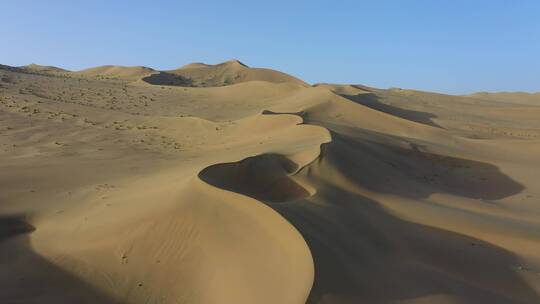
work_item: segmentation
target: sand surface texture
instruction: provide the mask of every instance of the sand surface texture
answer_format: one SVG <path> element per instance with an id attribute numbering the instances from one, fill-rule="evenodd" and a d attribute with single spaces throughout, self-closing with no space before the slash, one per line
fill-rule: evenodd
<path id="1" fill-rule="evenodd" d="M 0 66 L 0 303 L 82 303 L 279 304 L 324 303 L 540 303 L 540 100 L 537 94 L 513 93 L 479 93 L 464 97 L 400 89 L 383 90 L 357 85 L 311 84 L 277 71 L 249 67 L 235 59 L 216 65 L 195 63 L 167 72 L 144 67 L 103 66 L 75 72 L 35 64 L 23 67 Z"/>

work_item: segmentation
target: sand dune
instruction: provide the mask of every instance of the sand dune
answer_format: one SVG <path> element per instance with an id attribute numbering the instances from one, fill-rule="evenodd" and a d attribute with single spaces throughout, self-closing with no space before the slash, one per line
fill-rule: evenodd
<path id="1" fill-rule="evenodd" d="M 503 102 L 523 104 L 527 104 L 539 106 L 540 102 L 540 92 L 536 93 L 516 92 L 504 92 L 494 93 L 484 92 L 480 92 L 469 95 L 469 97 L 481 99 L 485 100 L 489 100 Z"/>
<path id="2" fill-rule="evenodd" d="M 226 62 L 214 65 L 210 65 L 199 63 L 189 64 L 175 70 L 167 71 L 143 79 L 152 84 L 177 85 L 185 86 L 206 87 L 221 86 L 250 81 L 265 81 L 275 83 L 292 83 L 302 85 L 306 85 L 303 81 L 281 72 L 268 69 L 258 68 L 251 68 L 237 60 L 231 60 Z"/>
<path id="3" fill-rule="evenodd" d="M 23 66 L 19 68 L 23 70 L 24 71 L 42 73 L 56 74 L 69 72 L 70 71 L 64 69 L 52 66 L 45 66 L 34 64 Z"/>
<path id="4" fill-rule="evenodd" d="M 22 67 L 16 68 L 20 72 L 84 78 L 97 78 L 101 80 L 117 80 L 131 83 L 135 82 L 148 83 L 154 85 L 160 85 L 190 87 L 213 87 L 224 86 L 253 81 L 261 81 L 273 83 L 287 83 L 305 87 L 307 84 L 301 80 L 289 75 L 275 70 L 260 68 L 251 68 L 237 60 L 230 60 L 219 64 L 212 65 L 201 63 L 194 63 L 183 66 L 177 69 L 166 71 L 159 71 L 143 66 L 125 66 L 107 65 L 95 67 L 73 72 L 50 66 L 42 66 L 34 64 Z M 13 67 L 3 66 L 4 71 Z"/>
<path id="5" fill-rule="evenodd" d="M 456 96 L 402 89 L 383 90 L 359 85 L 319 84 L 312 86 L 282 72 L 248 67 L 236 60 L 214 65 L 195 63 L 170 72 L 141 67 L 104 66 L 75 72 L 33 65 L 23 68 L 0 66 L 0 268 L 0 303 L 479 303 L 540 303 L 540 242 L 539 199 L 540 106 L 534 103 L 480 96 Z"/>
<path id="6" fill-rule="evenodd" d="M 119 66 L 109 65 L 104 65 L 106 66 L 101 66 L 87 69 L 75 72 L 73 74 L 78 76 L 89 77 L 95 77 L 104 78 L 125 80 L 130 81 L 135 81 L 148 76 L 156 72 L 155 70 L 145 67 L 140 66 L 132 67 Z"/>

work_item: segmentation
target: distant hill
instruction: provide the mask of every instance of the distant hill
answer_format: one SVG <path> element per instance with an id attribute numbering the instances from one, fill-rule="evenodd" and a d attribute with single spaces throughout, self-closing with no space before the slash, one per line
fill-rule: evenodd
<path id="1" fill-rule="evenodd" d="M 52 66 L 46 66 L 34 64 L 31 64 L 23 66 L 12 66 L 4 65 L 0 64 L 0 69 L 5 70 L 22 73 L 48 74 L 55 75 L 63 75 L 71 73 L 70 71 L 60 68 Z"/>
<path id="2" fill-rule="evenodd" d="M 467 96 L 469 97 L 478 98 L 476 99 L 490 100 L 502 102 L 517 103 L 521 104 L 540 105 L 540 92 L 535 93 L 519 92 L 499 92 L 495 93 L 483 92 L 478 92 Z"/>
<path id="3" fill-rule="evenodd" d="M 33 73 L 57 75 L 88 78 L 111 79 L 123 80 L 130 82 L 141 81 L 155 85 L 168 85 L 194 87 L 216 87 L 229 85 L 251 81 L 263 81 L 273 83 L 291 83 L 307 87 L 309 85 L 301 80 L 285 73 L 270 69 L 260 68 L 251 68 L 237 60 L 230 60 L 222 63 L 213 65 L 201 63 L 193 63 L 185 65 L 177 69 L 165 71 L 159 71 L 148 67 L 140 66 L 129 66 L 107 65 L 90 68 L 78 71 L 70 71 L 52 66 L 45 66 L 34 64 L 18 67 L 4 66 L 0 66 L 0 68 L 26 73 Z"/>
<path id="4" fill-rule="evenodd" d="M 237 60 L 232 60 L 214 65 L 210 65 L 202 63 L 193 63 L 174 70 L 165 71 L 150 76 L 143 79 L 145 81 L 152 84 L 165 85 L 177 85 L 184 86 L 207 87 L 222 86 L 251 81 L 265 81 L 275 83 L 295 83 L 300 85 L 307 86 L 305 82 L 299 79 L 284 73 L 270 69 L 258 68 L 251 68 Z"/>
<path id="5" fill-rule="evenodd" d="M 20 67 L 22 70 L 30 72 L 49 73 L 66 73 L 70 71 L 64 69 L 52 66 L 46 66 L 35 64 L 31 64 L 24 66 Z"/>
<path id="6" fill-rule="evenodd" d="M 118 79 L 131 81 L 135 81 L 148 76 L 156 72 L 154 69 L 142 66 L 137 66 L 129 67 L 125 66 L 109 65 L 100 66 L 79 71 L 72 73 L 75 75 L 89 77 L 97 77 Z"/>

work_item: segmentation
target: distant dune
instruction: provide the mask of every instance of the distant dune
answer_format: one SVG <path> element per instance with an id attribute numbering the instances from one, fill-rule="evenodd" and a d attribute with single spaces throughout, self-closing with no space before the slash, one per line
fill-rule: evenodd
<path id="1" fill-rule="evenodd" d="M 166 85 L 196 87 L 210 87 L 231 85 L 251 81 L 262 81 L 274 83 L 289 83 L 304 86 L 308 85 L 301 80 L 281 72 L 269 69 L 257 68 L 251 68 L 237 60 L 231 60 L 219 64 L 213 65 L 201 63 L 196 63 L 188 64 L 177 69 L 168 71 L 158 71 L 151 68 L 140 66 L 123 66 L 107 65 L 95 67 L 73 72 L 59 68 L 50 66 L 42 66 L 34 64 L 17 68 L 22 72 L 69 76 L 73 77 L 94 78 L 117 80 L 131 82 L 141 81 L 155 85 Z"/>
<path id="2" fill-rule="evenodd" d="M 78 76 L 95 77 L 108 78 L 125 80 L 132 81 L 138 80 L 148 76 L 156 72 L 155 70 L 145 67 L 139 66 L 131 67 L 108 65 L 104 65 L 106 66 L 101 66 L 87 69 L 72 73 Z"/>
<path id="3" fill-rule="evenodd" d="M 221 86 L 235 84 L 250 81 L 265 81 L 275 83 L 292 83 L 302 85 L 307 85 L 302 81 L 284 73 L 268 69 L 256 68 L 251 68 L 237 60 L 231 60 L 214 66 L 200 63 L 195 63 L 187 65 L 175 70 L 162 72 L 162 74 L 153 75 L 144 79 L 146 81 L 153 84 L 167 84 L 203 87 Z M 175 77 L 178 81 L 174 82 Z"/>
<path id="4" fill-rule="evenodd" d="M 64 69 L 52 66 L 45 66 L 34 64 L 19 67 L 23 70 L 31 72 L 51 73 L 65 73 L 70 71 Z"/>
<path id="5" fill-rule="evenodd" d="M 504 102 L 518 103 L 536 105 L 540 105 L 540 92 L 536 93 L 516 92 L 502 92 L 496 93 L 480 92 L 469 95 L 470 97 L 482 99 L 486 100 L 490 100 Z"/>
<path id="6" fill-rule="evenodd" d="M 65 303 L 202 304 L 225 303 L 246 304 L 453 303 L 499 303 L 540 304 L 540 104 L 535 93 L 482 93 L 460 96 L 401 89 L 380 89 L 354 84 L 309 84 L 279 71 L 249 67 L 234 59 L 214 66 L 196 62 L 168 72 L 142 67 L 102 66 L 74 72 L 48 66 L 0 67 L 0 303 Z"/>

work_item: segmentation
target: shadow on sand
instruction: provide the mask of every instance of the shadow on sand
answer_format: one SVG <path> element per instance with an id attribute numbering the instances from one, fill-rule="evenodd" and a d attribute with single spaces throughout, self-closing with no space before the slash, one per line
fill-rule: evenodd
<path id="1" fill-rule="evenodd" d="M 298 165 L 284 156 L 277 154 L 265 154 L 247 158 L 239 162 L 217 164 L 206 168 L 199 173 L 199 177 L 204 181 L 216 187 L 243 194 L 261 201 L 270 202 L 284 202 L 308 197 L 311 194 L 288 176 L 298 169 Z"/>
<path id="2" fill-rule="evenodd" d="M 520 264 L 519 259 L 511 252 L 478 239 L 452 232 L 405 221 L 386 212 L 377 202 L 328 184 L 322 186 L 325 190 L 308 199 L 287 204 L 269 204 L 298 229 L 305 239 L 312 253 L 315 265 L 315 282 L 307 303 L 390 303 L 432 296 L 445 295 L 461 303 L 539 303 L 540 298 L 516 272 Z"/>
<path id="3" fill-rule="evenodd" d="M 341 96 L 356 103 L 366 106 L 375 110 L 396 116 L 402 118 L 416 122 L 440 128 L 432 119 L 438 117 L 435 115 L 427 112 L 423 112 L 419 111 L 409 110 L 397 107 L 381 102 L 379 97 L 373 93 L 363 93 L 365 94 L 350 95 L 342 94 L 338 94 Z"/>
<path id="4" fill-rule="evenodd" d="M 168 85 L 175 86 L 190 87 L 194 85 L 191 79 L 185 78 L 181 76 L 165 72 L 159 72 L 146 77 L 142 79 L 143 81 L 153 85 Z"/>
<path id="5" fill-rule="evenodd" d="M 326 161 L 330 163 L 349 179 L 358 185 L 377 192 L 387 193 L 414 199 L 428 198 L 432 193 L 444 193 L 469 198 L 487 200 L 498 200 L 519 193 L 524 190 L 523 186 L 499 170 L 499 168 L 489 163 L 431 153 L 424 147 L 407 139 L 358 130 L 355 137 L 332 132 L 333 143 L 322 145 L 322 154 Z"/>
<path id="6" fill-rule="evenodd" d="M 406 221 L 391 214 L 377 202 L 329 182 L 322 176 L 310 173 L 310 166 L 333 166 L 354 184 L 377 191 L 418 199 L 425 198 L 434 193 L 447 193 L 467 197 L 487 199 L 498 199 L 520 192 L 524 188 L 490 164 L 428 153 L 421 146 L 410 143 L 409 149 L 366 139 L 353 138 L 333 133 L 333 142 L 323 145 L 320 159 L 302 169 L 318 193 L 311 195 L 283 195 L 283 193 L 303 193 L 288 175 L 297 168 L 281 156 L 263 155 L 250 158 L 237 163 L 216 164 L 202 171 L 199 177 L 215 186 L 247 195 L 264 202 L 278 212 L 300 231 L 308 245 L 315 261 L 315 282 L 307 303 L 387 303 L 431 297 L 430 302 L 442 301 L 442 297 L 461 303 L 540 303 L 540 298 L 517 273 L 521 264 L 517 256 L 505 249 L 472 237 L 449 231 Z M 275 167 L 282 167 L 277 175 Z M 281 192 L 279 199 L 274 196 Z"/>
<path id="7" fill-rule="evenodd" d="M 66 272 L 33 252 L 30 243 L 29 234 L 36 229 L 26 222 L 23 217 L 16 216 L 0 217 L 0 303 L 11 304 L 18 303 L 22 304 L 35 303 L 43 304 L 54 303 L 67 303 L 92 304 L 99 303 L 107 304 L 120 303 L 115 301 L 73 275 Z"/>

